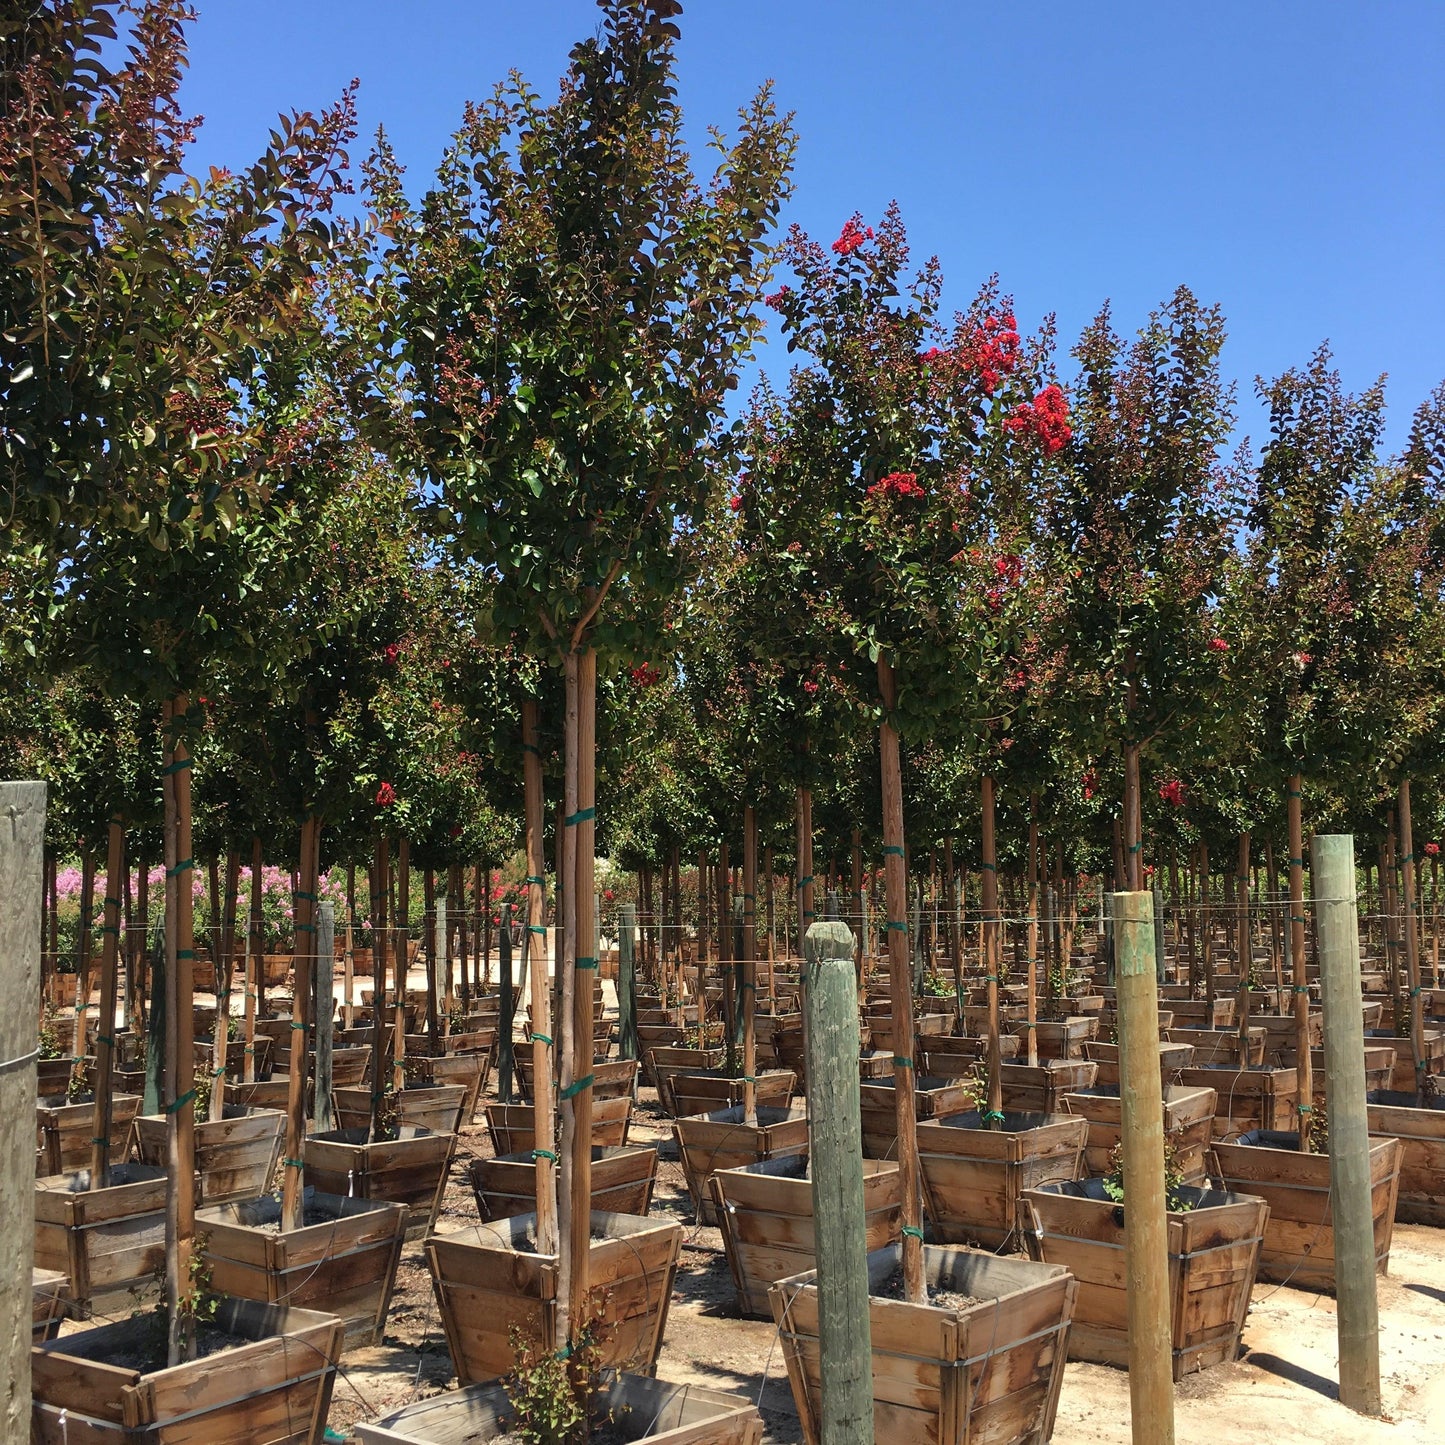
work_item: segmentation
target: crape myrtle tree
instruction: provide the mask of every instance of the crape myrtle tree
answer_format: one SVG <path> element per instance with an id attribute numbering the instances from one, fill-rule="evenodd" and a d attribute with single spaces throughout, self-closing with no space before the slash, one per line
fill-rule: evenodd
<path id="1" fill-rule="evenodd" d="M 190 1059 L 191 872 L 188 732 L 200 722 L 191 700 L 229 649 L 248 646 L 242 595 L 272 559 L 267 543 L 276 504 L 271 479 L 285 474 L 291 435 L 277 408 L 296 387 L 296 367 L 271 353 L 284 337 L 289 357 L 314 315 L 310 281 L 331 233 L 326 214 L 341 182 L 342 146 L 352 123 L 350 96 L 330 112 L 284 117 L 262 159 L 242 174 L 185 175 L 185 152 L 196 128 L 177 102 L 189 10 L 173 0 L 154 0 L 126 13 L 120 5 L 39 4 L 6 25 L 0 143 L 0 238 L 5 248 L 5 484 L 10 514 L 66 561 L 60 575 L 68 639 L 114 693 L 161 705 L 166 758 L 167 942 L 171 1057 Z M 188 1090 L 168 1115 L 172 1179 L 167 1252 L 168 1355 L 173 1364 L 189 1347 L 193 1317 L 178 1307 L 193 1241 L 193 1101 Z M 124 13 L 131 39 L 123 64 L 111 70 L 97 56 Z M 119 897 L 120 818 L 108 842 L 108 898 Z M 111 1061 L 102 1042 L 96 1073 L 107 1078 Z M 229 541 L 238 531 L 251 533 L 244 549 Z M 118 914 L 108 904 L 105 928 L 116 928 Z"/>
<path id="2" fill-rule="evenodd" d="M 1262 789 L 1286 784 L 1290 936 L 1294 1009 L 1299 1031 L 1300 1099 L 1309 1100 L 1308 995 L 1304 971 L 1305 942 L 1303 793 L 1307 778 L 1336 784 L 1347 770 L 1374 776 L 1380 738 L 1370 701 L 1361 690 L 1355 639 L 1368 589 L 1368 569 L 1359 566 L 1369 497 L 1375 480 L 1384 406 L 1383 379 L 1358 396 L 1346 393 L 1324 345 L 1306 366 L 1255 384 L 1269 411 L 1269 431 L 1248 501 L 1244 565 L 1235 568 L 1222 619 L 1229 669 L 1249 696 L 1247 715 L 1254 727 L 1249 747 Z M 1309 1151 L 1309 1128 L 1300 1127 L 1299 1147 Z M 1301 1103 L 1302 1125 L 1307 1121 L 1308 1103 Z"/>
<path id="3" fill-rule="evenodd" d="M 565 672 L 566 683 L 563 884 L 564 1271 L 559 1310 L 569 1340 L 583 1327 L 587 1276 L 589 1178 L 592 934 L 595 700 L 597 665 L 661 656 L 658 624 L 665 605 L 683 583 L 687 549 L 674 545 L 701 513 L 710 483 L 703 454 L 758 327 L 752 309 L 767 272 L 766 238 L 786 189 L 794 136 L 763 88 L 710 179 L 699 181 L 685 149 L 675 89 L 676 0 L 603 0 L 599 34 L 575 47 L 557 97 L 549 104 L 516 76 L 468 110 L 424 202 L 413 208 L 385 145 L 373 165 L 371 203 L 384 237 L 373 282 L 382 350 L 406 366 L 406 406 L 390 410 L 389 445 L 425 480 L 439 531 L 458 555 L 484 568 L 493 581 L 489 610 L 493 633 Z M 548 1174 L 538 1163 L 541 1247 L 549 1252 Z M 540 797 L 528 798 L 528 816 L 540 826 Z M 529 876 L 540 876 L 540 847 L 529 855 Z"/>
<path id="4" fill-rule="evenodd" d="M 1053 645 L 1061 655 L 1054 709 L 1085 758 L 1116 751 L 1123 764 L 1124 887 L 1142 887 L 1141 761 L 1184 727 L 1209 725 L 1210 701 L 1225 644 L 1212 624 L 1214 602 L 1237 519 L 1220 453 L 1232 427 L 1232 393 L 1220 378 L 1218 360 L 1225 334 L 1222 316 L 1181 287 L 1148 321 L 1131 344 L 1118 335 L 1106 307 L 1087 328 L 1073 352 L 1081 367 L 1074 384 L 1072 466 L 1053 469 L 1037 503 L 1064 595 L 1054 614 Z"/>
<path id="5" fill-rule="evenodd" d="M 1056 450 L 1068 442 L 1067 402 L 1058 386 L 1045 383 L 1049 331 L 1023 343 L 1009 306 L 991 282 L 949 328 L 941 322 L 939 264 L 932 260 L 910 279 L 905 231 L 895 206 L 873 232 L 855 215 L 828 249 L 794 229 L 785 255 L 798 281 L 771 296 L 790 346 L 810 356 L 807 382 L 813 404 L 800 416 L 811 460 L 806 482 L 815 508 L 812 538 L 802 538 L 855 662 L 873 669 L 867 696 L 879 729 L 890 981 L 898 1058 L 895 1069 L 904 1216 L 904 1277 L 909 1300 L 924 1299 L 916 1135 L 899 736 L 924 739 L 962 719 L 990 717 L 998 639 L 985 590 L 1014 581 L 1010 448 Z"/>

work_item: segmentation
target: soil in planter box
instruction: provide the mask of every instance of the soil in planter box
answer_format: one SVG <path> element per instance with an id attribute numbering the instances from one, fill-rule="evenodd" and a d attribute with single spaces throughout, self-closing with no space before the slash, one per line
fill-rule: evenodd
<path id="1" fill-rule="evenodd" d="M 959 1312 L 988 1301 L 946 1288 L 927 1285 L 927 1303 L 932 1307 Z M 901 1263 L 880 1286 L 870 1288 L 870 1297 L 900 1301 L 906 1300 L 904 1289 L 903 1272 Z"/>
<path id="2" fill-rule="evenodd" d="M 148 1374 L 167 1368 L 167 1333 L 164 1318 L 158 1313 L 132 1318 L 129 1329 L 117 1332 L 102 1341 L 95 1341 L 94 1347 L 69 1339 L 62 1341 L 61 1352 L 75 1354 L 93 1362 Z M 254 1343 L 253 1337 L 228 1331 L 210 1322 L 196 1321 L 194 1358 L 200 1359 L 234 1348 Z"/>

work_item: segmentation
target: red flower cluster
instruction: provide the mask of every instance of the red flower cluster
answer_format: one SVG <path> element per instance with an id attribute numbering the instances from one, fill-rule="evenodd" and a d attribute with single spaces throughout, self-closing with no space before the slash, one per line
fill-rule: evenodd
<path id="1" fill-rule="evenodd" d="M 1072 429 L 1068 420 L 1068 404 L 1063 392 L 1057 385 L 1051 384 L 1040 392 L 1031 403 L 1023 403 L 1016 407 L 1004 423 L 1006 429 L 1014 434 L 1029 433 L 1038 436 L 1046 455 L 1052 455 L 1061 449 L 1072 438 Z"/>
<path id="2" fill-rule="evenodd" d="M 998 316 L 990 315 L 976 326 L 954 354 L 959 362 L 980 377 L 985 391 L 991 393 L 997 389 L 1002 376 L 1012 373 L 1018 365 L 1020 340 L 1013 313 L 1004 313 Z"/>
<path id="3" fill-rule="evenodd" d="M 780 310 L 791 290 L 785 283 L 775 292 L 766 296 L 764 300 L 768 307 L 775 310 Z"/>
<path id="4" fill-rule="evenodd" d="M 392 783 L 383 780 L 378 789 L 375 800 L 377 806 L 388 806 L 394 804 L 396 800 L 396 793 Z"/>
<path id="5" fill-rule="evenodd" d="M 1310 653 L 1301 651 L 1294 654 L 1294 660 L 1302 668 L 1308 665 L 1313 661 L 1313 657 Z"/>
<path id="6" fill-rule="evenodd" d="M 630 673 L 633 683 L 639 687 L 650 687 L 661 681 L 662 675 L 661 671 L 650 664 L 645 663 L 631 669 Z"/>
<path id="7" fill-rule="evenodd" d="M 819 684 L 815 681 L 808 680 L 802 683 L 803 690 L 810 696 L 815 696 L 819 690 Z"/>
<path id="8" fill-rule="evenodd" d="M 396 665 L 399 660 L 399 655 L 400 649 L 396 643 L 387 644 L 383 651 L 383 656 L 388 665 Z"/>
<path id="9" fill-rule="evenodd" d="M 1175 779 L 1166 782 L 1157 790 L 1160 798 L 1175 808 L 1179 808 L 1184 805 L 1185 797 L 1185 787 L 1181 780 Z"/>
<path id="10" fill-rule="evenodd" d="M 1002 608 L 1004 597 L 1003 589 L 998 587 L 988 588 L 985 594 L 985 603 L 991 613 L 998 614 Z"/>
<path id="11" fill-rule="evenodd" d="M 832 250 L 841 257 L 850 256 L 864 245 L 866 241 L 872 240 L 874 235 L 872 227 L 862 228 L 855 217 L 846 222 L 839 237 L 832 245 Z"/>
<path id="12" fill-rule="evenodd" d="M 923 499 L 926 495 L 923 486 L 918 483 L 916 473 L 910 472 L 892 472 L 867 489 L 868 498 L 897 499 Z"/>
<path id="13" fill-rule="evenodd" d="M 1087 801 L 1092 800 L 1098 790 L 1099 784 L 1098 776 L 1095 770 L 1090 769 L 1081 774 L 1080 783 L 1084 800 Z"/>
<path id="14" fill-rule="evenodd" d="M 729 498 L 729 507 L 735 513 L 741 510 L 743 503 L 742 499 L 740 495 L 734 495 Z"/>
<path id="15" fill-rule="evenodd" d="M 1223 653 L 1229 651 L 1229 643 L 1221 637 L 1212 637 L 1208 642 L 1208 648 L 1212 651 Z"/>
<path id="16" fill-rule="evenodd" d="M 994 559 L 993 566 L 996 576 L 1001 580 L 1009 585 L 1016 585 L 1022 580 L 1022 558 L 1016 554 L 1002 554 Z"/>
<path id="17" fill-rule="evenodd" d="M 1438 857 L 1440 853 L 1440 845 L 1435 842 L 1429 842 L 1424 845 L 1424 851 L 1426 856 L 1433 858 Z"/>

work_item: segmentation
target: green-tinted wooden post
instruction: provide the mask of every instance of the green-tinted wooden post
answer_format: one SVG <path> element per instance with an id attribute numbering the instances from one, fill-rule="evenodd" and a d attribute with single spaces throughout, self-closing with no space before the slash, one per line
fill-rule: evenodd
<path id="1" fill-rule="evenodd" d="M 622 904 L 619 909 L 618 934 L 618 973 L 619 1041 L 620 1057 L 624 1059 L 637 1059 L 639 1055 L 636 1015 L 635 991 L 636 971 L 636 910 L 633 904 Z"/>
<path id="2" fill-rule="evenodd" d="M 329 1131 L 335 1127 L 333 1103 L 334 985 L 335 960 L 334 955 L 335 921 L 334 904 L 324 900 L 318 906 L 316 966 L 314 980 L 316 1043 L 315 1124 L 317 1132 Z"/>
<path id="3" fill-rule="evenodd" d="M 1171 1310 L 1168 1261 L 1162 1089 L 1158 1058 L 1158 1013 L 1152 893 L 1134 890 L 1110 895 L 1116 965 L 1121 1087 L 1126 1281 L 1132 1438 L 1136 1445 L 1174 1445 Z"/>
<path id="4" fill-rule="evenodd" d="M 0 1142 L 7 1165 L 0 1177 L 0 1218 L 9 1241 L 0 1283 L 0 1310 L 7 1363 L 1 1436 L 7 1441 L 30 1440 L 34 1175 L 32 1167 L 37 1084 L 35 1023 L 40 1007 L 41 932 L 46 784 L 36 781 L 0 782 L 0 969 L 5 1005 L 0 1016 Z"/>
<path id="5" fill-rule="evenodd" d="M 504 1103 L 511 1103 L 514 1066 L 513 1032 L 515 1009 L 515 996 L 513 972 L 512 920 L 510 906 L 503 913 L 498 934 L 499 966 L 499 1028 L 498 1083 L 499 1099 Z"/>
<path id="6" fill-rule="evenodd" d="M 821 1445 L 872 1445 L 874 1434 L 868 1277 L 863 1186 L 860 1099 L 857 1062 L 860 1048 L 852 931 L 844 921 L 815 922 L 805 933 L 806 1046 L 821 1366 Z"/>
<path id="7" fill-rule="evenodd" d="M 1164 934 L 1164 906 L 1162 889 L 1156 885 L 1152 889 L 1152 906 L 1154 929 L 1154 947 L 1156 982 L 1161 985 L 1165 982 L 1166 972 Z"/>
<path id="8" fill-rule="evenodd" d="M 1363 1049 L 1363 1028 L 1353 835 L 1316 835 L 1311 844 L 1313 890 L 1323 1001 L 1326 1087 L 1329 1122 L 1332 1220 L 1334 1226 L 1340 1401 L 1361 1414 L 1379 1416 L 1381 1407 L 1375 1255 Z"/>
<path id="9" fill-rule="evenodd" d="M 150 990 L 149 1011 L 147 1022 L 145 1080 L 142 1108 L 147 1115 L 158 1114 L 169 1100 L 165 1063 L 166 1003 L 168 986 L 163 932 L 158 928 L 154 941 L 148 982 Z"/>

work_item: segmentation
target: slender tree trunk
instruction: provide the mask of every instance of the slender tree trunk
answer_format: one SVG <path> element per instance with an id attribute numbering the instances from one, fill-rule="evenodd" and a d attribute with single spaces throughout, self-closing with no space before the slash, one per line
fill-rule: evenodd
<path id="1" fill-rule="evenodd" d="M 392 1079 L 394 1092 L 400 1093 L 405 1087 L 407 989 L 409 970 L 409 912 L 410 846 L 409 839 L 404 833 L 399 841 L 397 856 L 397 875 L 394 977 L 395 993 L 395 1012 L 393 1030 L 393 1062 Z"/>
<path id="2" fill-rule="evenodd" d="M 910 1303 L 923 1304 L 928 1301 L 923 1270 L 921 1184 L 916 1135 L 914 1033 L 906 925 L 907 891 L 900 748 L 898 733 L 889 721 L 896 705 L 896 681 L 891 663 L 880 655 L 877 665 L 878 684 L 884 715 L 879 732 L 887 915 L 886 930 L 894 1051 L 894 1078 L 903 1232 L 901 1243 L 905 1297 Z"/>
<path id="3" fill-rule="evenodd" d="M 282 1177 L 281 1230 L 286 1233 L 301 1227 L 304 1222 L 303 1199 L 304 1152 L 306 1127 L 306 1086 L 310 1063 L 311 985 L 317 962 L 316 942 L 318 847 L 319 825 L 313 816 L 302 823 L 299 848 L 299 884 L 295 900 L 294 998 L 291 1031 L 291 1063 L 288 1081 L 286 1137 Z"/>
<path id="4" fill-rule="evenodd" d="M 528 978 L 532 1029 L 533 1099 L 535 1143 L 534 1160 L 538 1252 L 543 1255 L 559 1255 L 558 1214 L 552 1049 L 554 1032 L 546 952 L 543 778 L 539 742 L 539 708 L 536 699 L 525 696 L 521 705 L 524 769 L 524 803 L 527 870 L 527 945 L 529 956 Z"/>
<path id="5" fill-rule="evenodd" d="M 1309 996 L 1307 982 L 1303 874 L 1302 774 L 1296 773 L 1289 780 L 1287 791 L 1291 955 L 1292 965 L 1293 1009 L 1296 1022 L 1296 1040 L 1298 1093 L 1300 1110 L 1311 1109 L 1313 1096 L 1312 1065 L 1309 1029 Z M 1310 1153 L 1309 1114 L 1302 1111 L 1298 1143 L 1300 1152 Z"/>
<path id="6" fill-rule="evenodd" d="M 376 838 L 370 890 L 373 951 L 372 955 L 373 1055 L 371 1074 L 371 1140 L 380 1140 L 384 1129 L 383 1108 L 386 1055 L 386 959 L 389 930 L 389 902 L 390 840 L 383 834 Z"/>
<path id="7" fill-rule="evenodd" d="M 757 826 L 754 806 L 746 805 L 743 815 L 743 919 L 742 940 L 743 1070 L 744 1083 L 743 1096 L 744 1123 L 754 1127 L 757 1122 L 756 1087 L 757 1063 L 755 1021 L 756 1007 L 756 958 Z"/>
<path id="8" fill-rule="evenodd" d="M 1249 1060 L 1248 1056 L 1251 953 L 1249 930 L 1249 868 L 1251 837 L 1248 831 L 1239 833 L 1237 871 L 1237 904 L 1236 927 L 1239 976 L 1238 987 L 1238 1013 L 1240 1068 L 1247 1068 Z"/>
<path id="9" fill-rule="evenodd" d="M 168 1312 L 167 1362 L 172 1366 L 192 1357 L 194 1342 L 194 1314 L 181 1308 L 183 1293 L 189 1290 L 195 1227 L 194 1085 L 186 1083 L 193 1078 L 193 973 L 194 939 L 193 921 L 190 756 L 185 733 L 189 699 L 183 693 L 162 708 L 162 725 L 165 731 L 164 779 L 168 930 L 167 979 L 172 993 L 166 1013 L 169 1072 L 177 1097 L 167 1107 L 167 1150 L 170 1178 L 167 1200 L 166 1304 Z"/>
<path id="10" fill-rule="evenodd" d="M 998 903 L 997 859 L 995 834 L 996 818 L 995 784 L 992 777 L 986 775 L 981 782 L 981 884 L 982 936 L 988 1016 L 987 1057 L 988 1082 L 987 1087 L 986 1124 L 1002 1124 L 1002 1094 L 999 1001 L 1000 968 L 1002 959 Z"/>
<path id="11" fill-rule="evenodd" d="M 120 923 L 119 899 L 124 861 L 124 826 L 121 814 L 115 812 L 109 820 L 101 970 L 100 1001 L 95 1054 L 95 1072 L 91 1167 L 91 1189 L 101 1189 L 109 1184 L 109 1141 L 111 1125 L 112 1085 Z"/>
<path id="12" fill-rule="evenodd" d="M 1038 795 L 1031 792 L 1027 870 L 1028 908 L 1026 978 L 1027 988 L 1027 1007 L 1028 1063 L 1030 1067 L 1038 1067 L 1037 1027 L 1037 979 L 1039 924 L 1039 852 Z"/>
<path id="13" fill-rule="evenodd" d="M 1420 943 L 1417 922 L 1416 871 L 1411 802 L 1411 785 L 1408 778 L 1399 784 L 1398 806 L 1400 842 L 1403 853 L 1401 861 L 1401 878 L 1403 897 L 1404 946 L 1410 1009 L 1410 1033 L 1415 1060 L 1416 1086 L 1417 1096 L 1423 1091 L 1426 1069 L 1424 1046 L 1424 1002 L 1421 990 Z"/>
<path id="14" fill-rule="evenodd" d="M 224 1118 L 226 1069 L 229 1041 L 230 1007 L 240 869 L 239 853 L 231 849 L 227 855 L 220 929 L 212 929 L 215 974 L 217 989 L 216 1022 L 213 1037 L 212 1077 L 208 1116 L 212 1122 Z"/>

